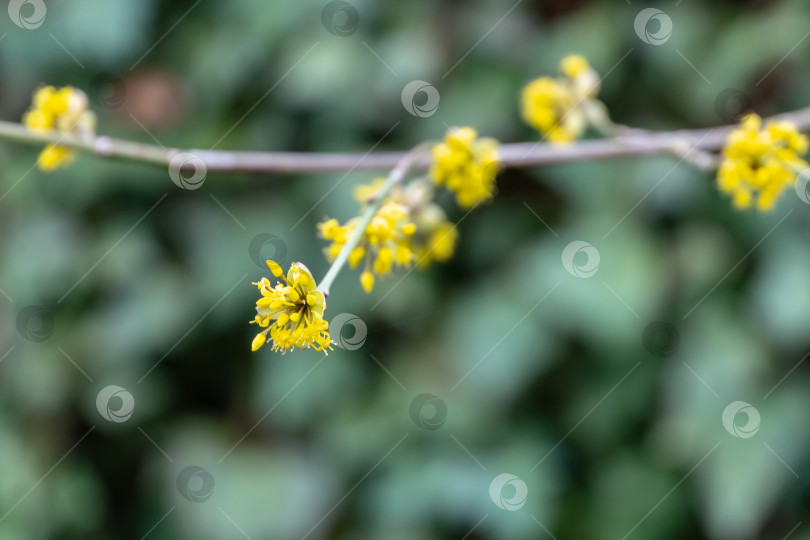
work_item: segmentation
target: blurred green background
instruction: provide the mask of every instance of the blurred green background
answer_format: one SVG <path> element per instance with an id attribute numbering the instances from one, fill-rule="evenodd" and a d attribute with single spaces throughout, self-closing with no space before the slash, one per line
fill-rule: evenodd
<path id="1" fill-rule="evenodd" d="M 499 196 L 463 219 L 457 255 L 449 264 L 380 282 L 372 295 L 362 294 L 355 272 L 343 272 L 333 288 L 327 315 L 349 322 L 333 337 L 346 340 L 325 358 L 316 352 L 249 353 L 256 291 L 250 282 L 268 274 L 261 258 L 305 262 L 319 278 L 327 268 L 314 227 L 325 216 L 346 220 L 358 210 L 350 189 L 377 176 L 374 172 L 286 175 L 209 174 L 199 190 L 180 190 L 164 169 L 82 156 L 69 168 L 47 175 L 34 168 L 38 148 L 3 142 L 0 188 L 0 539 L 521 539 L 810 539 L 806 522 L 810 508 L 810 363 L 802 362 L 810 346 L 808 207 L 790 190 L 771 214 L 739 213 L 714 189 L 712 176 L 667 156 L 507 171 L 499 179 Z M 335 2 L 94 0 L 49 3 L 43 19 L 33 0 L 9 3 L 24 19 L 0 16 L 0 116 L 19 120 L 39 84 L 74 85 L 90 94 L 102 134 L 184 148 L 325 151 L 401 150 L 443 133 L 447 125 L 470 125 L 505 142 L 537 138 L 519 120 L 517 98 L 523 83 L 553 72 L 564 53 L 581 52 L 604 75 L 602 98 L 616 121 L 653 129 L 712 126 L 735 120 L 740 100 L 765 115 L 809 105 L 810 12 L 806 1 L 664 2 L 654 4 L 672 21 L 672 33 L 659 45 L 644 42 L 633 28 L 643 3 L 609 1 Z M 412 80 L 428 81 L 441 93 L 435 113 L 417 117 L 404 109 L 400 92 Z M 589 243 L 565 263 L 562 252 L 574 240 Z M 463 217 L 449 199 L 441 199 L 455 221 Z"/>

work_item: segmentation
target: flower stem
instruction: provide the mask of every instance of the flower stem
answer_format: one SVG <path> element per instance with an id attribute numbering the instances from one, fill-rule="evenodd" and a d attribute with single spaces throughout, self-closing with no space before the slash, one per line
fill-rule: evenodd
<path id="1" fill-rule="evenodd" d="M 430 143 L 425 142 L 408 151 L 392 169 L 379 189 L 371 199 L 367 201 L 367 205 L 360 217 L 350 236 L 324 276 L 318 286 L 318 290 L 322 291 L 324 296 L 328 296 L 330 287 L 352 252 L 362 237 L 366 228 L 392 188 L 403 180 L 412 166 L 420 157 L 423 151 L 427 149 Z"/>

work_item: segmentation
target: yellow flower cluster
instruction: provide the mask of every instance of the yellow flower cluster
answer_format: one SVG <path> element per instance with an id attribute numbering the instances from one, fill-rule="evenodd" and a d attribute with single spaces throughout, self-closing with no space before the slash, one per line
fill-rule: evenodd
<path id="1" fill-rule="evenodd" d="M 443 209 L 433 201 L 434 195 L 434 189 L 430 182 L 423 179 L 418 179 L 410 182 L 407 186 L 395 188 L 390 195 L 391 199 L 407 206 L 410 210 L 411 220 L 416 226 L 416 232 L 411 239 L 412 249 L 414 253 L 414 260 L 419 268 L 426 269 L 434 262 L 446 262 L 452 257 L 458 236 L 457 227 L 449 221 Z"/>
<path id="2" fill-rule="evenodd" d="M 80 90 L 69 86 L 57 89 L 52 86 L 45 86 L 35 92 L 31 109 L 24 114 L 23 122 L 29 130 L 39 133 L 54 131 L 76 135 L 83 137 L 92 136 L 95 130 L 95 116 L 88 108 L 88 100 L 86 94 Z M 50 142 L 38 156 L 38 165 L 42 171 L 52 171 L 73 161 L 76 152 L 68 148 Z"/>
<path id="3" fill-rule="evenodd" d="M 427 268 L 434 262 L 445 262 L 452 257 L 457 237 L 456 227 L 448 221 L 445 213 L 432 199 L 434 194 L 432 185 L 424 179 L 416 179 L 404 186 L 395 186 L 375 214 L 347 260 L 353 269 L 365 262 L 359 281 L 366 292 L 372 292 L 377 276 L 381 277 L 391 272 L 394 266 L 407 266 L 414 263 L 421 268 Z M 333 242 L 324 250 L 328 260 L 335 260 L 356 228 L 359 218 L 353 218 L 343 226 L 335 219 L 328 219 L 319 225 L 320 236 Z M 354 190 L 354 197 L 364 205 L 374 200 L 385 179 L 378 178 L 368 185 L 358 185 Z"/>
<path id="4" fill-rule="evenodd" d="M 723 192 L 731 195 L 734 206 L 740 209 L 749 208 L 753 203 L 759 211 L 771 210 L 782 191 L 792 184 L 797 174 L 809 166 L 800 156 L 808 151 L 808 138 L 800 133 L 792 122 L 787 121 L 769 122 L 763 129 L 761 118 L 753 113 L 743 118 L 740 126 L 731 133 L 723 150 L 723 160 L 719 168 L 717 180 L 719 189 Z"/>
<path id="5" fill-rule="evenodd" d="M 449 129 L 442 142 L 433 146 L 432 151 L 433 160 L 430 170 L 430 176 L 435 183 L 445 187 L 455 193 L 457 204 L 463 208 L 470 208 L 481 202 L 489 200 L 494 196 L 495 179 L 500 167 L 498 142 L 491 138 L 478 138 L 477 131 L 469 126 Z"/>
<path id="6" fill-rule="evenodd" d="M 254 282 L 262 296 L 256 303 L 257 314 L 253 322 L 266 329 L 256 335 L 252 343 L 252 350 L 256 351 L 268 341 L 268 332 L 273 343 L 272 350 L 285 352 L 294 347 L 301 349 L 312 348 L 319 351 L 331 349 L 331 341 L 328 331 L 328 322 L 323 319 L 326 304 L 324 294 L 317 289 L 315 281 L 308 269 L 302 263 L 293 263 L 285 276 L 282 269 L 276 262 L 268 260 L 267 264 L 274 276 L 282 281 L 273 286 L 267 278 L 263 278 L 258 282 Z"/>
<path id="7" fill-rule="evenodd" d="M 590 66 L 587 60 L 579 55 L 569 55 L 560 62 L 560 70 L 563 76 L 559 78 L 544 76 L 531 81 L 523 90 L 521 97 L 523 118 L 526 123 L 537 130 L 552 143 L 566 143 L 580 138 L 589 124 L 597 125 L 607 120 L 603 105 L 595 99 L 599 93 L 600 85 L 599 76 Z"/>
<path id="8" fill-rule="evenodd" d="M 348 260 L 350 267 L 355 268 L 365 260 L 365 266 L 360 278 L 361 284 L 366 292 L 372 292 L 376 275 L 381 276 L 388 274 L 394 265 L 404 266 L 412 262 L 414 255 L 411 244 L 411 237 L 416 233 L 416 227 L 410 220 L 408 207 L 390 200 L 382 204 L 366 227 L 360 240 L 349 255 Z M 336 219 L 329 219 L 318 225 L 321 237 L 332 242 L 325 250 L 328 259 L 334 260 L 340 252 L 356 228 L 359 218 L 353 218 L 344 225 L 340 225 Z"/>
<path id="9" fill-rule="evenodd" d="M 423 235 L 422 241 L 418 245 L 415 251 L 417 265 L 422 268 L 428 268 L 432 262 L 445 262 L 452 258 L 454 251 L 458 235 L 457 229 L 455 225 L 447 220 L 442 219 L 429 228 L 427 228 L 427 233 Z"/>
<path id="10" fill-rule="evenodd" d="M 415 179 L 405 186 L 395 186 L 387 198 L 408 208 L 410 220 L 416 227 L 416 231 L 410 238 L 415 264 L 424 270 L 434 262 L 446 262 L 452 257 L 458 236 L 457 227 L 449 221 L 443 209 L 433 201 L 434 195 L 434 187 L 424 179 Z M 355 189 L 355 197 L 361 202 L 367 201 L 369 196 L 373 197 L 376 190 L 383 183 L 384 179 L 380 177 L 369 186 L 361 185 Z"/>

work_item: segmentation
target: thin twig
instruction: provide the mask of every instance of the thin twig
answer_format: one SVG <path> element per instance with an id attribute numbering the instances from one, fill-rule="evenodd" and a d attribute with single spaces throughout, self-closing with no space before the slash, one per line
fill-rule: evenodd
<path id="1" fill-rule="evenodd" d="M 406 152 L 340 153 L 222 151 L 189 149 L 166 149 L 152 145 L 102 136 L 91 139 L 85 139 L 62 133 L 34 134 L 20 124 L 0 121 L 0 138 L 32 145 L 38 145 L 53 142 L 105 157 L 147 163 L 167 167 L 173 157 L 182 152 L 190 152 L 203 161 L 208 172 L 283 173 L 296 173 L 349 170 L 390 170 L 405 157 Z M 734 125 L 726 125 L 713 128 L 656 132 L 632 128 L 619 129 L 617 136 L 604 139 L 581 141 L 566 145 L 558 145 L 536 142 L 509 143 L 501 145 L 500 152 L 505 167 L 526 167 L 591 160 L 661 154 L 671 154 L 682 157 L 691 148 L 697 156 L 721 149 Z M 765 120 L 791 120 L 801 132 L 810 130 L 810 107 L 778 115 Z M 428 156 L 423 156 L 412 165 L 416 170 L 428 167 Z M 698 164 L 707 167 L 713 165 L 703 158 Z"/>

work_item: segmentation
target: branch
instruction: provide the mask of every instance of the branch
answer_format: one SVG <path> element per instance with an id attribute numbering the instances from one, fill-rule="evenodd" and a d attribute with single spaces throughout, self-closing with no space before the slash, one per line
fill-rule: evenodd
<path id="1" fill-rule="evenodd" d="M 101 136 L 85 139 L 62 133 L 34 134 L 21 124 L 0 121 L 0 138 L 32 145 L 40 145 L 51 142 L 91 153 L 103 157 L 139 162 L 168 167 L 173 157 L 184 152 L 192 153 L 204 162 L 208 172 L 279 173 L 298 173 L 349 170 L 391 170 L 409 153 L 404 152 L 344 153 L 268 152 L 165 149 L 158 146 Z M 501 159 L 506 167 L 526 167 L 574 162 L 578 161 L 662 154 L 671 154 L 690 161 L 702 168 L 711 168 L 714 163 L 706 153 L 721 149 L 734 125 L 725 125 L 712 128 L 658 132 L 620 126 L 617 136 L 604 139 L 586 140 L 566 145 L 556 145 L 540 142 L 507 143 L 500 146 Z M 771 117 L 764 120 L 791 120 L 801 132 L 810 130 L 810 107 Z M 429 158 L 423 155 L 414 165 L 415 169 L 427 169 Z"/>

